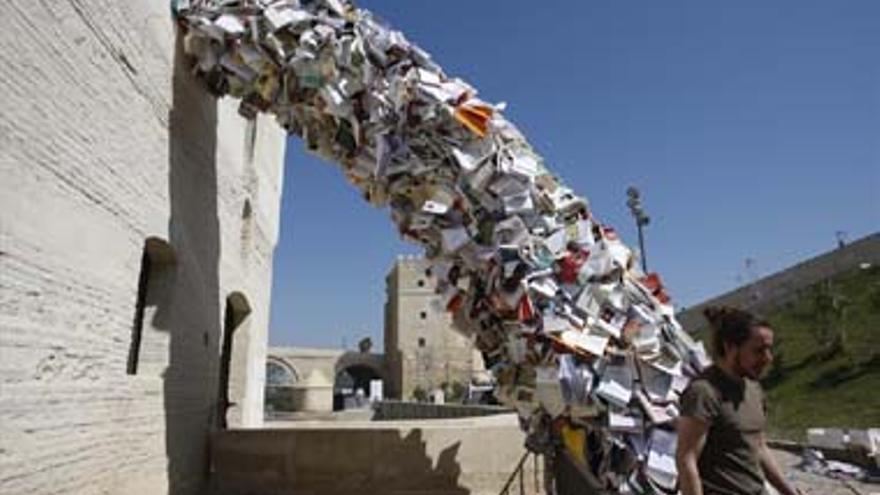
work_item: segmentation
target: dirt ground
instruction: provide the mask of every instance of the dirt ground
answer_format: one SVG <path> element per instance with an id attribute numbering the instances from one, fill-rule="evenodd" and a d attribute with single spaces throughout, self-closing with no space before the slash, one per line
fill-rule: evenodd
<path id="1" fill-rule="evenodd" d="M 784 451 L 776 450 L 774 453 L 786 477 L 798 488 L 808 495 L 880 495 L 880 484 L 868 484 L 852 481 L 845 482 L 806 472 L 797 468 L 801 461 L 800 456 Z M 771 495 L 776 495 L 776 492 L 770 489 Z"/>

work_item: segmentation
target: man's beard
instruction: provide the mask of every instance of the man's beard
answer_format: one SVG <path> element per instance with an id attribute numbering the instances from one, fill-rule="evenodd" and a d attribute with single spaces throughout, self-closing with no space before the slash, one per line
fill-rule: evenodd
<path id="1" fill-rule="evenodd" d="M 749 378 L 756 381 L 760 379 L 761 370 L 755 371 L 749 368 L 742 365 L 741 360 L 741 355 L 739 350 L 736 350 L 736 358 L 735 362 L 736 364 L 736 371 L 738 375 Z"/>

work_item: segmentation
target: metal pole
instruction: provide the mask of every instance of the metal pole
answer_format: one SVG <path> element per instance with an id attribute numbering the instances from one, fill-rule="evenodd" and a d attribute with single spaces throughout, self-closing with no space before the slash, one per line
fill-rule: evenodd
<path id="1" fill-rule="evenodd" d="M 643 272 L 646 274 L 648 273 L 646 255 L 645 247 L 644 242 L 643 227 L 643 223 L 637 219 L 638 232 L 639 242 Z"/>
<path id="2" fill-rule="evenodd" d="M 641 253 L 642 269 L 646 274 L 648 271 L 643 228 L 650 223 L 650 218 L 645 212 L 642 205 L 640 192 L 636 187 L 630 186 L 626 192 L 628 199 L 626 203 L 636 223 L 638 232 L 640 253 Z"/>

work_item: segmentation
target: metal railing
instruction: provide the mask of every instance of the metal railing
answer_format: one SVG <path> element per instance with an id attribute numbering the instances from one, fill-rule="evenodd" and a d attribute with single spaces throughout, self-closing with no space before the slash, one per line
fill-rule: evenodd
<path id="1" fill-rule="evenodd" d="M 527 451 L 521 458 L 513 471 L 508 478 L 499 495 L 522 495 L 539 494 L 543 492 L 541 488 L 541 482 L 539 479 L 539 467 L 538 454 Z M 531 492 L 527 491 L 525 469 L 529 457 L 533 459 L 532 480 L 535 490 Z M 518 491 L 515 490 L 518 486 Z"/>

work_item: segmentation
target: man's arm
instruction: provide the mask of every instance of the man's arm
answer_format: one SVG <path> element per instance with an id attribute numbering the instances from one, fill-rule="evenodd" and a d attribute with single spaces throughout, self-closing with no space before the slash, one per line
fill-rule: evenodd
<path id="1" fill-rule="evenodd" d="M 764 433 L 760 433 L 759 448 L 758 454 L 761 467 L 768 482 L 782 495 L 802 495 L 802 491 L 791 486 L 785 479 L 772 453 L 766 443 Z"/>
<path id="2" fill-rule="evenodd" d="M 705 443 L 709 426 L 705 421 L 692 417 L 682 416 L 677 419 L 678 437 L 676 455 L 676 463 L 678 471 L 680 488 L 682 495 L 703 495 L 702 486 L 698 468 L 698 460 Z"/>

